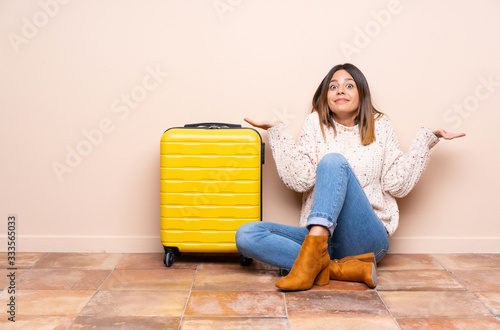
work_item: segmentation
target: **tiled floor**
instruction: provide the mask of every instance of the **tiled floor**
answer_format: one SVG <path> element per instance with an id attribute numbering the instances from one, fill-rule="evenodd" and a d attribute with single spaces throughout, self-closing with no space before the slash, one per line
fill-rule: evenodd
<path id="1" fill-rule="evenodd" d="M 171 268 L 166 268 L 163 263 L 163 254 L 72 254 L 50 253 L 17 253 L 16 260 L 15 283 L 16 323 L 8 321 L 7 305 L 12 297 L 9 292 L 10 280 L 6 253 L 0 253 L 0 285 L 3 289 L 0 294 L 0 328 L 43 329 L 117 328 L 134 329 L 150 328 L 183 329 L 370 329 L 500 329 L 500 254 L 388 255 L 378 264 L 378 286 L 374 291 L 363 284 L 332 281 L 328 285 L 301 292 L 281 292 L 273 285 L 279 278 L 278 270 L 255 261 L 251 267 L 240 267 L 237 255 L 187 255 L 178 257 Z"/>

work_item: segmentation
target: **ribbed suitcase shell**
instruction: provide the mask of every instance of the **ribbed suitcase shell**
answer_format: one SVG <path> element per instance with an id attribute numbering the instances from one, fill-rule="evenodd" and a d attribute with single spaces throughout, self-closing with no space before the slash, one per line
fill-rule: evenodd
<path id="1" fill-rule="evenodd" d="M 179 252 L 196 252 L 229 253 L 237 252 L 235 244 L 235 231 L 244 223 L 261 220 L 263 144 L 258 132 L 249 128 L 221 128 L 212 124 L 211 128 L 171 128 L 164 133 L 161 140 L 161 240 L 166 252 L 169 247 L 177 248 Z"/>

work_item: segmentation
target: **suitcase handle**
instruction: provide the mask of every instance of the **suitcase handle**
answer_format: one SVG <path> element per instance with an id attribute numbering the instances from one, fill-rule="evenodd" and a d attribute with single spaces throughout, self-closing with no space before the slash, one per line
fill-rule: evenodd
<path id="1" fill-rule="evenodd" d="M 210 123 L 203 123 L 187 124 L 183 126 L 186 128 L 198 128 L 205 127 L 211 129 L 231 128 L 241 128 L 241 125 L 237 124 L 218 123 L 214 123 L 208 122 Z"/>

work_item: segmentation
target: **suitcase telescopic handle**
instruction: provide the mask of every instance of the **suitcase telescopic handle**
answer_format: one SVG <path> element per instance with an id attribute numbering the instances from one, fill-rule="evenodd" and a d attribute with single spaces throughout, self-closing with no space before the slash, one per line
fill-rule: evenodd
<path id="1" fill-rule="evenodd" d="M 211 129 L 230 128 L 241 128 L 241 125 L 237 124 L 219 123 L 214 123 L 211 122 L 207 123 L 203 123 L 187 124 L 183 126 L 186 128 L 200 128 L 205 127 Z"/>

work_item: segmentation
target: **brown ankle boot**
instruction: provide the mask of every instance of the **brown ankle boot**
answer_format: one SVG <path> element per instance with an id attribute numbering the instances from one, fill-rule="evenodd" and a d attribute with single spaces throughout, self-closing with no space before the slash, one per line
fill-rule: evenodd
<path id="1" fill-rule="evenodd" d="M 330 258 L 327 250 L 328 244 L 328 236 L 319 236 L 307 235 L 303 243 L 298 256 L 289 274 L 285 277 L 279 280 L 275 285 L 282 290 L 296 291 L 294 290 L 309 290 L 314 284 L 321 285 L 325 285 L 329 283 L 329 268 Z"/>
<path id="2" fill-rule="evenodd" d="M 369 286 L 371 288 L 375 288 L 377 284 L 376 264 L 372 262 L 366 262 L 359 260 L 355 259 L 351 259 L 343 262 L 337 261 L 332 261 L 329 263 L 330 275 L 330 279 L 343 281 L 362 282 Z"/>
<path id="3" fill-rule="evenodd" d="M 372 262 L 376 264 L 376 260 L 375 256 L 373 252 L 371 252 L 369 253 L 362 254 L 360 255 L 352 256 L 348 256 L 341 259 L 340 260 L 336 259 L 333 261 L 341 262 L 341 263 L 346 261 L 354 259 L 366 262 Z"/>

